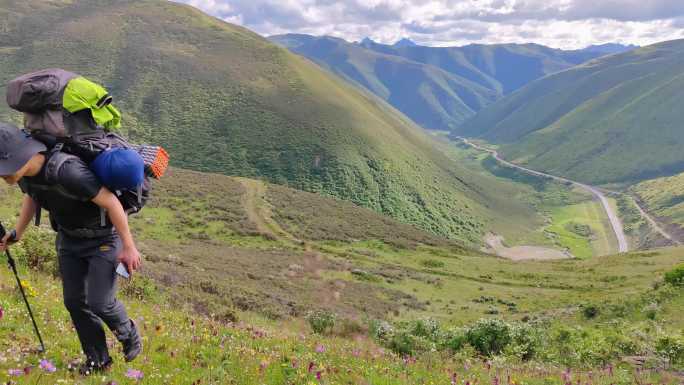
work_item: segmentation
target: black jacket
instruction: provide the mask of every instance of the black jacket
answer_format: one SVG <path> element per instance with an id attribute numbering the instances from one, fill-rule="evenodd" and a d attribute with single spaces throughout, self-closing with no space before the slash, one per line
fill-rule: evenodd
<path id="1" fill-rule="evenodd" d="M 50 221 L 53 227 L 57 232 L 61 229 L 71 230 L 80 229 L 102 229 L 101 223 L 102 213 L 99 207 L 91 201 L 98 193 L 102 187 L 101 183 L 84 162 L 76 157 L 68 156 L 54 173 L 54 181 L 47 176 L 46 170 L 51 156 L 64 156 L 59 153 L 47 156 L 45 164 L 39 173 L 32 177 L 23 177 L 18 183 L 22 191 L 27 194 L 43 208 L 50 212 Z M 111 224 L 106 217 L 105 227 L 111 228 Z"/>

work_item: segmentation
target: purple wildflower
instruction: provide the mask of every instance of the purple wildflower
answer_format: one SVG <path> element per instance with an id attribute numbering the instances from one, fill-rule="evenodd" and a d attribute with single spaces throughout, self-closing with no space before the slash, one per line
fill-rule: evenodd
<path id="1" fill-rule="evenodd" d="M 319 381 L 323 380 L 322 379 L 322 373 L 321 371 L 317 371 L 316 374 L 316 379 Z"/>
<path id="2" fill-rule="evenodd" d="M 21 369 L 9 369 L 8 372 L 9 375 L 12 376 L 20 376 L 24 374 L 24 371 Z"/>
<path id="3" fill-rule="evenodd" d="M 324 353 L 326 349 L 325 348 L 323 345 L 317 345 L 315 349 L 316 352 L 319 353 Z"/>
<path id="4" fill-rule="evenodd" d="M 315 363 L 314 362 L 310 362 L 308 366 L 308 372 L 311 373 L 315 366 Z"/>
<path id="5" fill-rule="evenodd" d="M 143 378 L 143 372 L 139 370 L 129 368 L 125 375 L 128 378 L 139 380 Z"/>
<path id="6" fill-rule="evenodd" d="M 49 361 L 49 360 L 44 359 L 40 361 L 40 368 L 47 372 L 52 373 L 56 371 L 57 370 L 54 364 Z"/>

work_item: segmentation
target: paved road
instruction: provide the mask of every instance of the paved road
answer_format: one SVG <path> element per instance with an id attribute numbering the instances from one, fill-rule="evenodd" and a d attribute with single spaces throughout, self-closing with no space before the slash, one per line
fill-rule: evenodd
<path id="1" fill-rule="evenodd" d="M 485 148 L 471 142 L 467 138 L 457 137 L 466 144 L 478 150 L 489 152 L 499 162 L 510 167 L 515 168 L 530 174 L 559 181 L 577 186 L 590 192 L 599 200 L 607 215 L 618 242 L 618 252 L 621 253 L 629 251 L 629 246 L 622 223 L 617 215 L 609 203 L 604 193 L 595 187 L 561 177 L 533 170 L 510 162 L 500 157 L 497 151 Z"/>

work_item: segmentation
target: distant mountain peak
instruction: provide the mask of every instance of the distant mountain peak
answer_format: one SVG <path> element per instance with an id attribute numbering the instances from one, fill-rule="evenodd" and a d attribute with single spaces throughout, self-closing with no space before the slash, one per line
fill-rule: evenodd
<path id="1" fill-rule="evenodd" d="M 599 52 L 603 53 L 608 54 L 620 53 L 632 50 L 633 49 L 639 48 L 639 46 L 631 44 L 626 45 L 618 43 L 604 43 L 606 44 L 591 45 L 583 49 L 584 51 L 595 52 Z"/>
<path id="2" fill-rule="evenodd" d="M 376 44 L 371 38 L 367 37 L 364 38 L 364 39 L 360 41 L 360 45 L 365 47 L 371 45 Z"/>
<path id="3" fill-rule="evenodd" d="M 393 45 L 393 47 L 401 47 L 416 46 L 417 44 L 411 40 L 407 38 L 402 38 Z"/>

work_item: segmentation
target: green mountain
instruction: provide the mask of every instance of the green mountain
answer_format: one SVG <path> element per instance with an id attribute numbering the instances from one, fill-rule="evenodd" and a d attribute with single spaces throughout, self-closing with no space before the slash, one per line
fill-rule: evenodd
<path id="1" fill-rule="evenodd" d="M 290 34 L 270 37 L 271 40 L 288 48 L 294 52 L 309 58 L 321 66 L 351 82 L 368 90 L 387 102 L 423 127 L 431 129 L 450 130 L 499 97 L 498 92 L 435 66 L 409 60 L 400 56 L 373 51 L 338 38 Z M 405 47 L 409 45 L 399 45 Z"/>
<path id="2" fill-rule="evenodd" d="M 684 82 L 684 40 L 675 40 L 645 47 L 624 53 L 604 57 L 538 80 L 480 112 L 456 131 L 460 135 L 477 136 L 501 145 L 501 153 L 507 158 L 534 168 L 592 183 L 627 182 L 684 171 L 684 155 L 680 149 L 684 141 L 681 128 L 682 112 L 680 103 Z"/>
<path id="3" fill-rule="evenodd" d="M 342 198 L 436 233 L 468 242 L 480 242 L 484 218 L 496 218 L 491 190 L 481 184 L 481 177 L 461 167 L 443 153 L 431 138 L 406 118 L 375 97 L 364 93 L 306 60 L 245 29 L 208 16 L 191 7 L 167 1 L 147 0 L 143 1 L 12 2 L 1 5 L 0 80 L 3 84 L 19 74 L 47 67 L 62 67 L 82 74 L 106 85 L 124 114 L 124 124 L 132 140 L 159 143 L 168 149 L 175 165 L 189 169 L 260 178 L 297 188 Z M 21 116 L 2 105 L 0 117 L 21 123 Z"/>
<path id="4" fill-rule="evenodd" d="M 585 61 L 603 55 L 599 50 L 564 51 L 533 44 L 475 45 L 448 48 L 420 46 L 405 38 L 392 45 L 378 44 L 367 38 L 359 43 L 351 43 L 339 38 L 325 36 L 321 37 L 299 34 L 286 34 L 268 37 L 269 39 L 288 48 L 294 52 L 306 57 L 332 72 L 368 90 L 381 98 L 422 126 L 429 129 L 452 130 L 476 112 L 509 93 L 537 78 L 568 68 Z"/>

